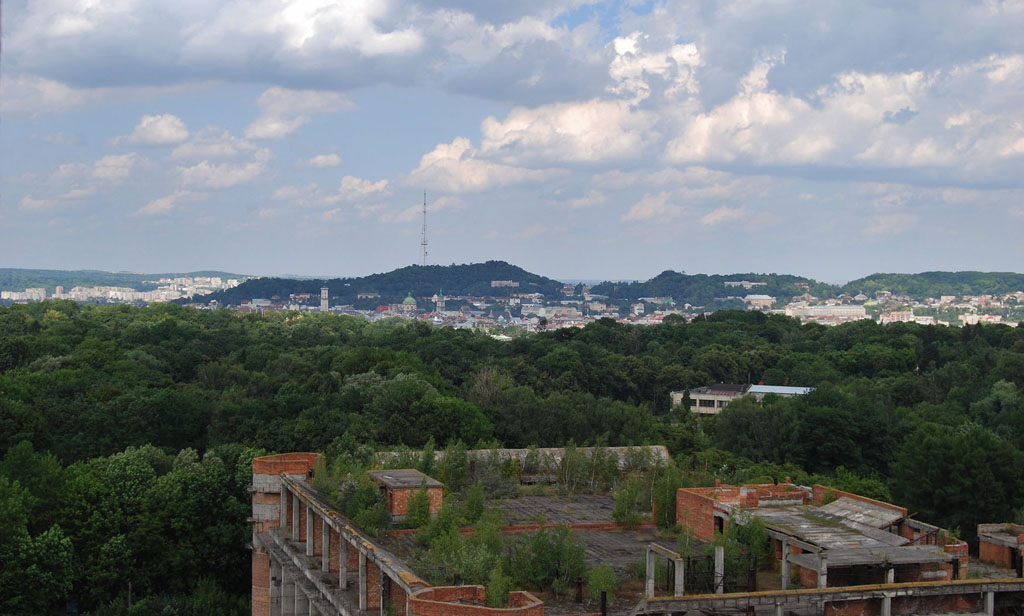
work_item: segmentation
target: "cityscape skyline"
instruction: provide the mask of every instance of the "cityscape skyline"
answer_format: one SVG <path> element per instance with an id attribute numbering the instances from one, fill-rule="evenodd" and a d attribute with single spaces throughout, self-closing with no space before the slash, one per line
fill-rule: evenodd
<path id="1" fill-rule="evenodd" d="M 552 0 L 493 6 L 451 0 L 383 1 L 340 7 L 326 0 L 172 4 L 164 0 L 93 4 L 52 0 L 9 3 L 2 26 L 4 90 L 0 147 L 0 264 L 8 267 L 145 271 L 219 270 L 267 275 L 358 276 L 420 262 L 422 191 L 427 190 L 430 265 L 504 260 L 557 279 L 646 280 L 667 269 L 692 273 L 781 272 L 837 283 L 877 272 L 1014 271 L 1024 259 L 1024 40 L 1024 2 L 928 2 L 870 6 L 831 2 L 596 2 Z"/>

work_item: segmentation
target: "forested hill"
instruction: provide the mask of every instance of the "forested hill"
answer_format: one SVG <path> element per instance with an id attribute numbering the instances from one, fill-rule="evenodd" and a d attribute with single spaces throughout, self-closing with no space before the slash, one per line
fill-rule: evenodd
<path id="1" fill-rule="evenodd" d="M 860 292 L 870 295 L 877 291 L 886 290 L 896 294 L 908 295 L 913 298 L 938 297 L 945 295 L 969 295 L 1002 294 L 1024 290 L 1024 274 L 1007 272 L 980 272 L 972 271 L 954 272 L 932 271 L 914 274 L 878 273 L 853 281 L 844 286 L 843 290 L 851 295 Z"/>
<path id="2" fill-rule="evenodd" d="M 558 294 L 563 284 L 558 281 L 534 274 L 503 261 L 489 261 L 482 263 L 442 266 L 409 266 L 388 272 L 353 278 L 299 280 L 276 278 L 264 278 L 248 281 L 235 288 L 196 298 L 200 301 L 216 300 L 223 305 L 235 305 L 252 298 L 286 298 L 291 294 L 310 293 L 318 296 L 322 285 L 329 288 L 332 302 L 353 303 L 358 293 L 379 292 L 381 303 L 401 301 L 409 293 L 416 297 L 431 296 L 440 290 L 446 295 L 489 295 L 510 290 L 506 288 L 491 289 L 491 280 L 511 280 L 519 283 L 519 287 L 512 290 L 523 293 L 538 292 L 551 297 Z"/>
<path id="3" fill-rule="evenodd" d="M 48 293 L 52 293 L 57 285 L 70 289 L 77 286 L 91 287 L 96 286 L 111 286 L 126 287 L 141 291 L 154 290 L 158 285 L 143 283 L 166 277 L 203 277 L 242 278 L 242 275 L 218 271 L 201 271 L 182 273 L 144 273 L 110 272 L 95 270 L 63 270 L 0 268 L 0 289 L 10 291 L 23 291 L 27 288 L 45 287 Z"/>
<path id="4" fill-rule="evenodd" d="M 641 297 L 672 297 L 677 302 L 702 306 L 713 302 L 715 298 L 730 296 L 742 297 L 748 294 L 761 294 L 781 298 L 787 298 L 807 292 L 819 297 L 831 297 L 838 291 L 836 287 L 807 278 L 790 275 L 745 273 L 726 275 L 687 274 L 668 270 L 645 282 L 622 283 L 618 282 L 605 282 L 592 288 L 592 292 L 618 299 L 636 300 Z M 726 287 L 726 281 L 745 281 L 766 282 L 766 286 L 756 286 L 748 290 L 743 287 Z M 806 283 L 810 289 L 799 288 L 795 283 Z"/>

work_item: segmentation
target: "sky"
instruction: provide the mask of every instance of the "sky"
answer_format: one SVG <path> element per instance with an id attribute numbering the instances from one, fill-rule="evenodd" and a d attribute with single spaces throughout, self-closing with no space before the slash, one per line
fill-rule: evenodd
<path id="1" fill-rule="evenodd" d="M 780 272 L 839 282 L 876 272 L 943 270 L 1024 271 L 1024 0 L 953 1 L 743 0 L 616 1 L 556 0 L 8 0 L 3 3 L 0 73 L 0 266 L 162 272 L 218 269 L 251 275 L 361 276 L 421 262 L 422 203 L 426 191 L 429 265 L 501 259 L 554 278 L 646 279 L 668 269 L 690 273 Z"/>

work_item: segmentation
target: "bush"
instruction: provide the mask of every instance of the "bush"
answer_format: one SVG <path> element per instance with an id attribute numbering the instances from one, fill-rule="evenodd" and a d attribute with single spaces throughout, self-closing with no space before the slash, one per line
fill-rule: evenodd
<path id="1" fill-rule="evenodd" d="M 614 569 L 607 563 L 601 563 L 591 569 L 587 576 L 587 588 L 589 596 L 594 599 L 599 599 L 602 592 L 608 592 L 607 598 L 609 602 L 614 602 L 614 596 L 611 591 L 615 588 L 617 583 Z"/>
<path id="2" fill-rule="evenodd" d="M 616 491 L 614 495 L 615 503 L 612 515 L 613 519 L 617 522 L 627 524 L 640 524 L 644 519 L 644 515 L 637 511 L 637 505 L 644 488 L 643 482 L 638 479 L 628 479 L 625 484 Z"/>
<path id="3" fill-rule="evenodd" d="M 430 509 L 431 501 L 424 482 L 420 489 L 415 492 L 408 501 L 406 517 L 403 524 L 407 528 L 425 528 L 429 523 L 431 518 L 430 513 Z"/>
<path id="4" fill-rule="evenodd" d="M 504 608 L 508 607 L 508 596 L 512 586 L 512 578 L 505 574 L 501 562 L 491 571 L 486 588 L 486 605 L 493 608 Z"/>

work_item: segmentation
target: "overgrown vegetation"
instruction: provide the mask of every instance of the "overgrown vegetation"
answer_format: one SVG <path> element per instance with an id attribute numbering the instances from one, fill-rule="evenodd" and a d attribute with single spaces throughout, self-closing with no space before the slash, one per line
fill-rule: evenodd
<path id="1" fill-rule="evenodd" d="M 632 327 L 609 321 L 502 342 L 481 334 L 415 322 L 368 322 L 355 318 L 287 313 L 261 317 L 216 311 L 196 312 L 174 305 L 87 307 L 61 301 L 0 308 L 0 508 L 12 521 L 0 539 L 0 552 L 19 564 L 0 571 L 0 600 L 22 602 L 5 610 L 43 613 L 73 597 L 84 612 L 127 600 L 127 581 L 132 581 L 132 602 L 159 596 L 191 597 L 204 577 L 234 598 L 245 597 L 248 459 L 254 451 L 324 451 L 337 494 L 362 525 L 385 528 L 378 493 L 359 483 L 359 469 L 376 449 L 423 448 L 433 437 L 434 457 L 408 453 L 413 468 L 423 465 L 457 494 L 479 481 L 487 494 L 516 493 L 515 475 L 532 473 L 546 463 L 538 451 L 519 465 L 475 461 L 488 477 L 474 478 L 466 448 L 509 447 L 665 443 L 676 465 L 653 475 L 643 493 L 655 503 L 659 525 L 671 524 L 671 486 L 777 481 L 816 482 L 897 502 L 938 526 L 959 527 L 970 541 L 977 523 L 1019 519 L 1024 500 L 1024 329 L 990 325 L 954 328 L 860 322 L 829 328 L 753 312 L 719 312 L 690 323 L 672 315 L 657 327 Z M 668 393 L 713 382 L 759 382 L 816 387 L 805 397 L 734 402 L 716 419 L 699 422 L 669 407 Z M 569 456 L 555 489 L 608 491 L 607 465 Z"/>

